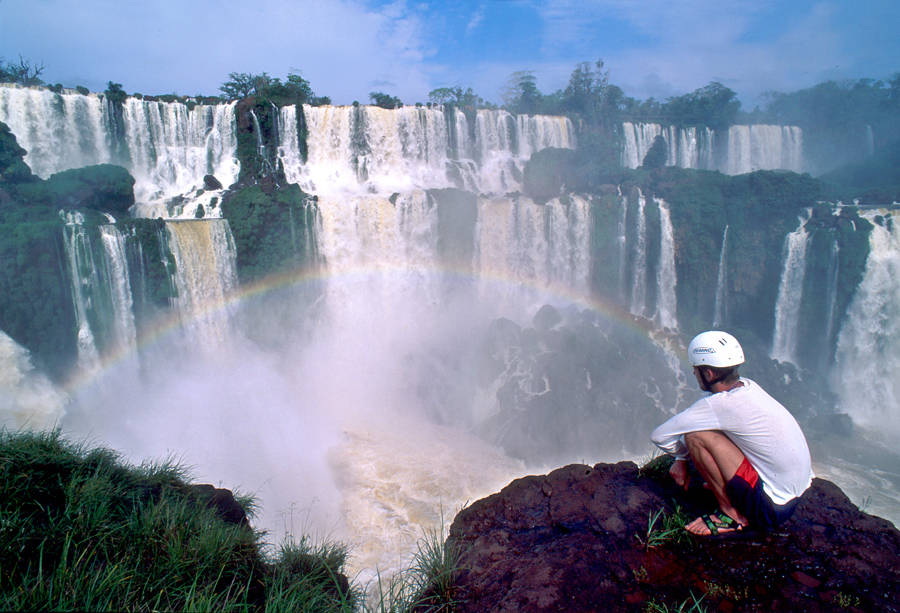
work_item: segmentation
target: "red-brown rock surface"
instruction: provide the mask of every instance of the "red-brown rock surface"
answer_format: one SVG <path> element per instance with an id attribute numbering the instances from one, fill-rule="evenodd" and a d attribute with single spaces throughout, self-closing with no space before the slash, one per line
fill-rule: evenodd
<path id="1" fill-rule="evenodd" d="M 460 611 L 642 611 L 652 602 L 676 611 L 687 600 L 686 612 L 697 599 L 705 611 L 900 611 L 900 533 L 890 522 L 860 512 L 834 484 L 817 478 L 804 495 L 792 519 L 775 532 L 748 534 L 739 540 L 692 537 L 647 546 L 648 517 L 662 509 L 672 515 L 677 501 L 690 517 L 715 507 L 710 495 L 699 487 L 684 495 L 665 476 L 641 476 L 635 463 L 612 464 L 571 465 L 544 475 L 518 479 L 498 493 L 474 503 L 456 516 L 447 541 L 462 550 L 457 583 Z"/>

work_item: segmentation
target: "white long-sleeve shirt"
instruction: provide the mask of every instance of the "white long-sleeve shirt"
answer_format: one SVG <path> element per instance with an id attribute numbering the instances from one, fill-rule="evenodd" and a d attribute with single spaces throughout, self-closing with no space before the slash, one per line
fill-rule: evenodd
<path id="1" fill-rule="evenodd" d="M 740 378 L 743 385 L 702 398 L 655 429 L 650 438 L 659 448 L 679 459 L 686 459 L 688 455 L 683 435 L 690 432 L 714 430 L 721 431 L 740 449 L 759 475 L 765 491 L 774 503 L 782 505 L 801 495 L 809 486 L 813 477 L 809 450 L 800 426 L 786 408 L 750 379 Z"/>

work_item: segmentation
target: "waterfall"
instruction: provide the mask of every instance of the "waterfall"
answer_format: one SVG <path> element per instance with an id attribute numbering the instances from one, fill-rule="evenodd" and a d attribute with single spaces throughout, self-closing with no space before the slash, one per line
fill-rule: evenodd
<path id="1" fill-rule="evenodd" d="M 83 369 L 90 371 L 99 366 L 99 353 L 89 317 L 91 311 L 95 306 L 95 291 L 99 286 L 99 270 L 94 260 L 93 251 L 88 233 L 83 224 L 85 218 L 79 213 L 64 213 L 65 226 L 63 230 L 72 285 L 71 287 L 77 328 L 77 341 L 79 364 Z"/>
<path id="2" fill-rule="evenodd" d="M 215 351 L 227 347 L 232 333 L 232 308 L 229 300 L 237 284 L 234 243 L 227 220 L 209 220 L 205 221 L 172 221 L 166 223 L 168 243 L 176 262 L 175 282 L 178 294 L 173 305 L 180 317 L 189 346 L 200 350 Z"/>
<path id="3" fill-rule="evenodd" d="M 0 122 L 6 123 L 15 136 L 19 145 L 26 150 L 25 161 L 34 173 L 44 179 L 63 170 L 90 165 L 110 162 L 112 154 L 106 128 L 109 122 L 106 116 L 108 108 L 97 94 L 83 95 L 67 90 L 57 94 L 45 89 L 19 86 L 0 85 Z"/>
<path id="4" fill-rule="evenodd" d="M 617 187 L 618 200 L 621 204 L 619 217 L 617 223 L 617 230 L 616 239 L 618 262 L 618 270 L 619 290 L 620 296 L 624 302 L 626 294 L 627 246 L 627 223 L 628 197 L 622 194 L 621 187 Z"/>
<path id="5" fill-rule="evenodd" d="M 896 376 L 900 366 L 900 232 L 898 228 L 898 214 L 894 211 L 866 211 L 861 214 L 874 223 L 876 215 L 883 215 L 887 223 L 883 225 L 875 223 L 870 238 L 870 250 L 863 278 L 849 307 L 846 319 L 839 334 L 834 365 L 832 371 L 835 388 L 838 392 L 840 405 L 854 420 L 890 438 L 900 433 L 900 379 Z"/>
<path id="6" fill-rule="evenodd" d="M 194 217 L 197 203 L 183 206 L 182 211 L 170 210 L 164 206 L 166 201 L 177 196 L 189 196 L 203 185 L 203 177 L 208 174 L 214 175 L 226 188 L 237 180 L 239 165 L 236 158 L 237 142 L 234 103 L 215 105 L 196 105 L 190 110 L 186 104 L 177 102 L 156 102 L 127 98 L 123 106 L 126 143 L 130 160 L 125 166 L 135 178 L 135 194 L 137 215 L 147 217 Z"/>
<path id="7" fill-rule="evenodd" d="M 114 225 L 103 225 L 98 228 L 106 257 L 106 275 L 105 284 L 110 294 L 112 306 L 111 339 L 112 346 L 119 352 L 135 347 L 137 338 L 134 316 L 133 303 L 125 245 L 125 239 Z"/>
<path id="8" fill-rule="evenodd" d="M 796 126 L 762 125 L 732 125 L 722 136 L 721 149 L 717 149 L 719 138 L 716 132 L 709 128 L 666 126 L 653 123 L 640 123 L 624 122 L 622 126 L 623 136 L 622 164 L 629 168 L 638 168 L 658 135 L 664 136 L 667 144 L 667 165 L 704 170 L 718 170 L 727 174 L 741 174 L 759 170 L 783 169 L 801 173 L 804 169 L 802 130 Z"/>
<path id="9" fill-rule="evenodd" d="M 719 328 L 724 324 L 727 318 L 727 291 L 726 284 L 727 262 L 727 239 L 729 226 L 726 223 L 723 234 L 718 267 L 714 309 L 713 328 Z"/>
<path id="10" fill-rule="evenodd" d="M 795 354 L 797 342 L 797 332 L 806 264 L 806 251 L 809 240 L 809 234 L 805 228 L 807 218 L 800 218 L 798 228 L 786 236 L 783 251 L 784 265 L 778 291 L 775 308 L 775 322 L 772 349 L 769 357 L 784 362 L 796 362 Z"/>
<path id="11" fill-rule="evenodd" d="M 657 270 L 657 306 L 655 320 L 658 325 L 664 328 L 677 329 L 676 276 L 674 240 L 674 235 L 669 208 L 662 199 L 654 198 L 660 214 L 660 240 L 659 263 Z"/>
<path id="12" fill-rule="evenodd" d="M 300 183 L 302 179 L 303 158 L 301 153 L 299 137 L 297 127 L 297 105 L 286 105 L 280 109 L 278 116 L 278 156 L 284 169 L 286 180 L 290 183 Z"/>
<path id="13" fill-rule="evenodd" d="M 589 279 L 589 202 L 577 196 L 570 196 L 567 204 L 556 198 L 542 206 L 525 197 L 511 198 L 481 198 L 478 204 L 479 215 L 476 242 L 475 268 L 482 278 L 502 278 L 515 282 L 506 288 L 510 292 L 500 298 L 508 302 L 522 300 L 539 302 L 547 299 L 541 292 L 552 287 L 565 287 L 566 292 L 587 296 Z"/>
<path id="14" fill-rule="evenodd" d="M 539 116 L 513 116 L 501 110 L 478 110 L 475 119 L 475 138 L 470 140 L 466 116 L 457 109 L 449 120 L 440 108 L 405 107 L 390 110 L 371 106 L 349 107 L 315 107 L 304 105 L 303 111 L 308 131 L 308 159 L 299 169 L 299 158 L 293 158 L 286 152 L 281 157 L 288 175 L 295 176 L 303 189 L 311 193 L 364 192 L 387 194 L 418 189 L 457 187 L 490 194 L 504 193 L 521 190 L 521 172 L 531 153 L 548 147 L 574 148 L 574 130 L 567 118 Z"/>
<path id="15" fill-rule="evenodd" d="M 825 296 L 826 304 L 826 334 L 825 339 L 829 357 L 832 351 L 832 342 L 834 334 L 836 301 L 837 301 L 839 272 L 840 266 L 840 247 L 836 237 L 833 243 L 827 271 L 827 277 L 828 283 Z"/>
<path id="16" fill-rule="evenodd" d="M 630 307 L 630 313 L 641 317 L 645 316 L 646 304 L 646 272 L 647 264 L 646 241 L 646 199 L 642 192 L 638 189 L 638 199 L 636 229 L 636 238 L 634 246 L 634 255 L 632 267 L 632 281 Z"/>
<path id="17" fill-rule="evenodd" d="M 20 144 L 27 152 L 25 160 L 34 173 L 43 178 L 64 170 L 102 163 L 123 165 L 135 179 L 135 215 L 147 217 L 195 217 L 198 204 L 207 203 L 211 195 L 195 198 L 196 191 L 203 186 L 203 176 L 213 174 L 225 187 L 236 181 L 239 169 L 236 157 L 237 142 L 234 103 L 210 105 L 158 102 L 128 97 L 122 105 L 123 135 L 116 134 L 110 106 L 97 94 L 84 95 L 66 90 L 58 94 L 47 89 L 0 85 L 0 120 L 8 125 Z M 167 200 L 182 196 L 186 200 L 176 207 L 167 206 Z M 113 152 L 118 138 L 124 139 L 122 155 Z M 218 211 L 207 206 L 205 211 L 217 217 Z"/>

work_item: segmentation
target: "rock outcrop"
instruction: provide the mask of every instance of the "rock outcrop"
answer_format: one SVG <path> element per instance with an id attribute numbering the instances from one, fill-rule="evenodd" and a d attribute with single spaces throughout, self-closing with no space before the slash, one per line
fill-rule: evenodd
<path id="1" fill-rule="evenodd" d="M 802 498 L 793 517 L 775 532 L 748 532 L 736 538 L 691 537 L 678 528 L 664 534 L 676 513 L 692 518 L 715 507 L 714 499 L 698 485 L 686 494 L 677 490 L 662 468 L 653 473 L 630 462 L 616 464 L 570 465 L 545 475 L 520 478 L 498 493 L 473 504 L 456 515 L 447 543 L 461 552 L 456 593 L 461 611 L 636 611 L 653 610 L 760 611 L 899 611 L 900 603 L 900 532 L 890 522 L 861 512 L 834 484 L 817 478 Z"/>

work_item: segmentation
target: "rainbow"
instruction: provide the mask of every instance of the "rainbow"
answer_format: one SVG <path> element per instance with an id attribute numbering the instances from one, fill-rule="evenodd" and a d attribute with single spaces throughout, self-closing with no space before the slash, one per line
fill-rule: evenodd
<path id="1" fill-rule="evenodd" d="M 319 283 L 352 282 L 376 276 L 399 275 L 411 273 L 431 275 L 508 286 L 526 287 L 563 302 L 589 310 L 608 320 L 624 326 L 638 338 L 644 340 L 659 332 L 650 321 L 635 316 L 618 305 L 597 296 L 587 296 L 562 283 L 547 284 L 514 278 L 499 269 L 490 269 L 476 273 L 464 267 L 442 266 L 419 264 L 413 266 L 390 263 L 369 264 L 365 266 L 346 267 L 336 270 L 322 266 L 311 269 L 296 269 L 272 274 L 254 282 L 240 285 L 221 300 L 209 301 L 203 309 L 191 315 L 194 322 L 231 312 L 238 306 L 274 293 Z M 108 372 L 140 352 L 177 334 L 183 327 L 191 323 L 173 309 L 168 315 L 159 319 L 152 328 L 142 330 L 135 344 L 106 352 L 101 357 L 98 366 L 90 369 L 77 369 L 63 384 L 64 391 L 71 395 L 101 379 Z"/>

